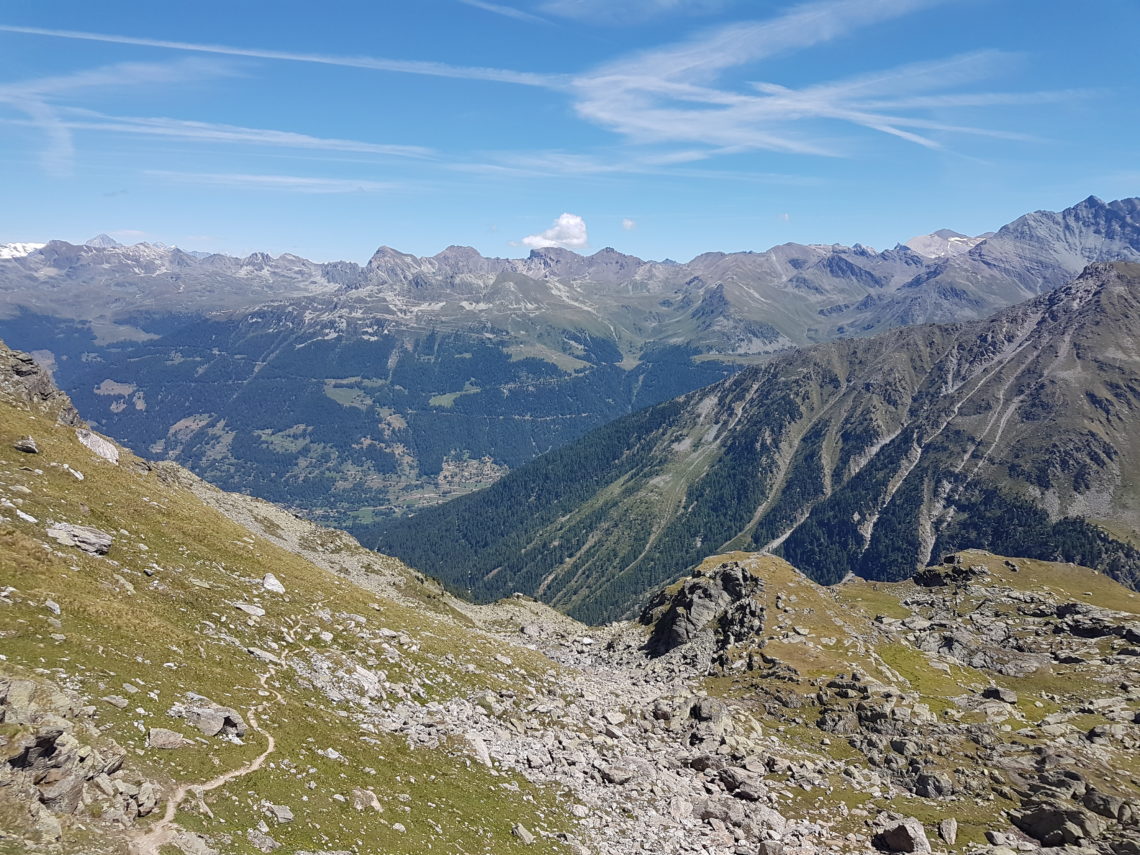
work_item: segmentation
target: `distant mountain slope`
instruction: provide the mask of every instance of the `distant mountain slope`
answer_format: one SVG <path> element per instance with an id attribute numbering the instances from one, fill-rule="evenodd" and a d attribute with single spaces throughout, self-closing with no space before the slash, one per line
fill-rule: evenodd
<path id="1" fill-rule="evenodd" d="M 620 616 L 656 585 L 673 580 L 707 553 L 726 548 L 767 549 L 782 555 L 817 581 L 836 582 L 851 572 L 872 579 L 903 579 L 945 549 L 973 547 L 1085 563 L 1137 587 L 1140 575 L 1140 438 L 1134 430 L 1140 405 L 1140 264 L 1092 264 L 1075 282 L 977 323 L 900 329 L 869 339 L 843 340 L 782 356 L 710 387 L 616 422 L 515 472 L 489 489 L 381 526 L 374 545 L 483 598 L 521 589 L 590 620 Z"/>
<path id="2" fill-rule="evenodd" d="M 1140 199 L 1106 203 L 1092 197 L 1060 213 L 1038 212 L 1019 219 L 967 251 L 931 259 L 902 246 L 879 252 L 860 246 L 784 244 L 763 252 L 705 253 L 684 264 L 647 261 L 606 248 L 588 257 L 557 248 L 538 249 L 521 259 L 485 258 L 469 247 L 452 247 L 425 259 L 382 246 L 367 264 L 310 262 L 293 256 L 206 257 L 155 245 L 79 247 L 57 241 L 17 257 L 0 259 L 0 334 L 54 365 L 57 377 L 99 427 L 147 455 L 175 459 L 222 486 L 271 498 L 347 528 L 487 485 L 532 458 L 617 417 L 718 380 L 787 348 L 909 325 L 980 318 L 1068 281 L 1089 261 L 1140 259 Z"/>

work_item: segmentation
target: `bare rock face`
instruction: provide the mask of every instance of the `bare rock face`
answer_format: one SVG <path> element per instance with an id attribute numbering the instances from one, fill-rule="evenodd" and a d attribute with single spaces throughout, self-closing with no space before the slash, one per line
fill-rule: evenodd
<path id="1" fill-rule="evenodd" d="M 1083 845 L 1102 836 L 1108 827 L 1105 819 L 1077 805 L 1054 799 L 1045 798 L 1025 806 L 1011 817 L 1014 824 L 1031 837 L 1039 841 L 1046 847 Z"/>
<path id="2" fill-rule="evenodd" d="M 129 825 L 135 818 L 152 813 L 158 803 L 158 793 L 152 782 L 131 780 L 122 766 L 127 755 L 120 746 L 86 721 L 87 714 L 77 699 L 54 686 L 34 680 L 0 677 L 0 722 L 9 727 L 8 735 L 0 740 L 0 785 L 7 795 L 27 804 L 27 826 L 4 830 L 32 836 L 48 842 L 61 840 L 64 828 L 59 818 L 79 815 L 98 816 L 107 822 Z"/>
<path id="3" fill-rule="evenodd" d="M 913 578 L 916 584 L 926 587 L 941 587 L 959 584 L 967 584 L 983 578 L 988 574 L 988 570 L 983 566 L 977 565 L 967 566 L 961 563 L 956 555 L 946 557 L 942 564 L 925 568 L 916 573 Z"/>
<path id="4" fill-rule="evenodd" d="M 29 353 L 10 350 L 0 342 L 0 393 L 5 393 L 23 403 L 54 412 L 57 421 L 64 425 L 81 426 L 82 421 L 67 395 L 56 387 L 49 372 L 40 367 Z"/>
<path id="5" fill-rule="evenodd" d="M 762 631 L 764 619 L 764 608 L 753 597 L 763 589 L 763 581 L 752 574 L 738 562 L 730 560 L 704 573 L 699 570 L 676 589 L 667 588 L 651 601 L 641 615 L 641 623 L 655 626 L 646 649 L 654 656 L 663 655 L 702 636 L 710 636 L 717 651 Z"/>

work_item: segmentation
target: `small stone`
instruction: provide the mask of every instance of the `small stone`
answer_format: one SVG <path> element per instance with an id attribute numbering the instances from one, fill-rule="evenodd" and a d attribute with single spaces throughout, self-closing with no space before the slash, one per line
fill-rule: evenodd
<path id="1" fill-rule="evenodd" d="M 281 665 L 282 663 L 279 657 L 265 650 L 255 647 L 250 647 L 246 649 L 249 654 L 262 661 L 270 664 Z"/>
<path id="2" fill-rule="evenodd" d="M 61 607 L 53 600 L 49 599 L 50 600 L 45 601 L 45 607 L 54 614 L 58 616 L 61 612 Z"/>
<path id="3" fill-rule="evenodd" d="M 262 607 L 256 605 L 241 603 L 235 603 L 234 606 L 237 609 L 255 617 L 263 617 L 266 613 Z"/>
<path id="4" fill-rule="evenodd" d="M 263 588 L 268 591 L 273 593 L 282 594 L 286 593 L 284 586 L 275 575 L 271 573 L 267 573 L 263 578 L 262 583 Z"/>
<path id="5" fill-rule="evenodd" d="M 512 828 L 512 834 L 517 838 L 525 845 L 533 845 L 536 841 L 535 837 L 526 827 L 521 824 L 515 824 Z"/>
<path id="6" fill-rule="evenodd" d="M 32 436 L 26 436 L 13 443 L 13 448 L 18 451 L 30 454 L 38 454 L 39 450 L 36 442 Z"/>
<path id="7" fill-rule="evenodd" d="M 267 834 L 256 828 L 247 830 L 247 837 L 252 845 L 261 852 L 268 853 L 273 852 L 282 845 Z"/>
<path id="8" fill-rule="evenodd" d="M 1014 691 L 997 686 L 991 686 L 982 691 L 982 697 L 986 699 L 995 700 L 1012 705 L 1018 703 L 1018 695 Z"/>
<path id="9" fill-rule="evenodd" d="M 294 815 L 291 809 L 287 806 L 283 805 L 267 804 L 266 809 L 269 814 L 277 823 L 282 824 L 289 823 L 294 820 Z"/>
<path id="10" fill-rule="evenodd" d="M 178 749 L 183 747 L 192 743 L 177 732 L 163 728 L 151 728 L 148 732 L 147 745 L 151 748 L 166 750 Z"/>

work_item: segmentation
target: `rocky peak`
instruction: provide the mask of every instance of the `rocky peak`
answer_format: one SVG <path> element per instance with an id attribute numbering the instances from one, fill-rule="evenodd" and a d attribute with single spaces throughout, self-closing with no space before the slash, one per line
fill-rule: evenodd
<path id="1" fill-rule="evenodd" d="M 1023 216 L 1004 226 L 977 248 L 982 258 L 992 264 L 1012 265 L 1019 264 L 1031 274 L 1047 277 L 1041 290 L 1061 284 L 1057 279 L 1078 273 L 1087 263 L 1110 259 L 1140 261 L 1140 199 L 1133 198 L 1106 203 L 1093 195 L 1062 212 L 1038 211 Z M 1048 258 L 1066 273 L 1049 275 L 1046 271 L 1044 262 Z"/>
<path id="2" fill-rule="evenodd" d="M 486 259 L 474 248 L 470 246 L 460 245 L 450 245 L 436 254 L 433 258 L 442 261 L 449 261 L 453 263 L 459 263 L 464 262 L 469 264 L 477 263 Z"/>
<path id="3" fill-rule="evenodd" d="M 393 284 L 410 280 L 423 269 L 422 262 L 416 256 L 398 251 L 384 244 L 373 255 L 366 266 L 366 270 L 370 281 L 380 284 Z"/>
<path id="4" fill-rule="evenodd" d="M 430 261 L 438 272 L 450 276 L 475 275 L 495 275 L 511 268 L 511 262 L 506 259 L 485 257 L 473 247 L 452 245 L 441 251 L 431 258 L 423 261 Z"/>
<path id="5" fill-rule="evenodd" d="M 85 242 L 86 246 L 105 249 L 112 248 L 118 248 L 125 245 L 104 233 L 101 233 Z"/>

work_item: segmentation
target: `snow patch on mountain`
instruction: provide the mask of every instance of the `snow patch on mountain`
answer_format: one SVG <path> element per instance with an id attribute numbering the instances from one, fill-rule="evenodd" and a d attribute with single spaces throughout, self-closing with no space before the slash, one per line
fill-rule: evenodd
<path id="1" fill-rule="evenodd" d="M 917 253 L 929 258 L 941 258 L 955 256 L 965 253 L 992 235 L 992 232 L 975 237 L 968 236 L 949 229 L 941 229 L 930 234 L 913 237 L 903 244 Z"/>
<path id="2" fill-rule="evenodd" d="M 45 243 L 19 242 L 0 244 L 0 259 L 8 259 L 24 257 L 44 247 Z"/>

